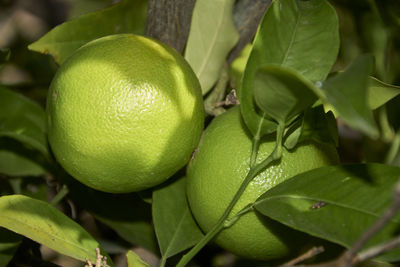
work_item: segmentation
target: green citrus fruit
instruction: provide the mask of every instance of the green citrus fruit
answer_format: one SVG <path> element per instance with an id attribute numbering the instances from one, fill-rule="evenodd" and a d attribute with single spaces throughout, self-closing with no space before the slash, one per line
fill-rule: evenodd
<path id="1" fill-rule="evenodd" d="M 194 216 L 202 229 L 207 232 L 213 227 L 223 213 L 249 171 L 249 164 L 252 144 L 251 137 L 241 119 L 240 109 L 235 107 L 214 119 L 205 131 L 193 160 L 189 164 L 187 172 L 188 183 L 187 192 L 189 203 Z M 243 257 L 262 260 L 281 258 L 291 252 L 291 246 L 296 242 L 296 238 L 305 238 L 301 234 L 285 226 L 253 212 L 249 212 L 244 215 L 234 224 L 217 235 L 215 242 L 222 247 L 231 252 Z M 297 146 L 295 150 L 290 152 L 284 149 L 281 161 L 270 166 L 253 179 L 233 209 L 230 216 L 237 213 L 248 204 L 252 203 L 263 193 L 274 186 L 295 175 L 314 168 L 338 163 L 338 157 L 335 147 L 330 145 L 307 142 Z M 274 137 L 269 137 L 262 142 L 259 149 L 257 162 L 262 161 L 272 152 L 275 146 Z"/>
<path id="2" fill-rule="evenodd" d="M 90 42 L 79 49 L 60 67 L 53 80 L 49 92 L 47 106 L 49 142 L 57 160 L 71 175 L 86 185 L 99 190 L 117 193 L 137 191 L 154 186 L 164 181 L 187 163 L 199 140 L 203 128 L 204 114 L 200 84 L 197 78 L 188 64 L 175 50 L 153 39 L 129 34 L 121 34 L 104 37 Z"/>

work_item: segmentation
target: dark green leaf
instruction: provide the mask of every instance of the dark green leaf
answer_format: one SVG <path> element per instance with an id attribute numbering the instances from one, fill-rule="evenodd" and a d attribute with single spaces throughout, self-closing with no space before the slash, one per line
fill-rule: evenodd
<path id="1" fill-rule="evenodd" d="M 311 139 L 318 142 L 329 143 L 333 143 L 336 147 L 338 144 L 338 132 L 336 120 L 332 112 L 325 113 L 322 104 L 317 106 L 306 110 L 303 117 L 298 121 L 289 127 L 288 131 L 286 134 L 284 143 L 285 147 L 289 149 L 293 149 L 296 145 L 299 142 Z"/>
<path id="2" fill-rule="evenodd" d="M 0 266 L 2 267 L 6 267 L 8 263 L 12 258 L 18 247 L 22 239 L 22 237 L 12 232 L 0 227 Z"/>
<path id="3" fill-rule="evenodd" d="M 45 202 L 21 195 L 0 196 L 0 226 L 17 233 L 25 236 L 58 252 L 76 259 L 83 261 L 87 258 L 94 262 L 96 259 L 95 249 L 99 247 L 102 251 L 102 255 L 106 255 L 95 239 L 91 236 L 78 224 L 51 205 Z"/>
<path id="4" fill-rule="evenodd" d="M 44 174 L 46 171 L 44 166 L 45 164 L 43 157 L 36 151 L 27 148 L 22 144 L 15 140 L 8 138 L 0 138 L 0 173 L 10 176 L 38 176 Z"/>
<path id="5" fill-rule="evenodd" d="M 335 111 L 341 119 L 351 127 L 360 131 L 372 137 L 376 138 L 378 135 L 378 131 L 372 116 L 372 113 L 368 105 L 367 95 L 368 83 L 368 78 L 372 71 L 373 65 L 373 58 L 370 56 L 361 56 L 356 60 L 343 72 L 326 80 L 323 84 L 322 87 L 326 96 L 326 101 Z"/>
<path id="6" fill-rule="evenodd" d="M 85 209 L 91 213 L 94 217 L 118 233 L 118 235 L 130 243 L 141 246 L 157 254 L 158 252 L 155 235 L 151 222 L 151 205 L 144 202 L 136 193 L 124 194 L 113 194 L 97 191 L 89 188 L 73 180 L 72 183 L 67 183 L 70 190 L 69 196 L 81 207 Z"/>
<path id="7" fill-rule="evenodd" d="M 293 70 L 276 65 L 267 65 L 258 69 L 254 77 L 253 88 L 254 99 L 257 105 L 266 116 L 280 123 L 287 124 L 294 118 L 307 108 L 311 106 L 317 99 L 317 95 L 313 92 L 318 90 L 312 83 L 304 79 L 300 74 Z"/>
<path id="8" fill-rule="evenodd" d="M 190 64 L 199 79 L 202 89 L 204 95 L 210 90 L 217 80 L 220 74 L 223 65 L 229 52 L 237 42 L 239 37 L 236 29 L 233 23 L 232 14 L 234 0 L 224 0 L 220 1 L 208 0 L 196 1 L 193 13 L 190 31 L 185 51 L 185 58 Z"/>
<path id="9" fill-rule="evenodd" d="M 294 177 L 276 186 L 265 193 L 256 201 L 255 208 L 263 214 L 293 228 L 342 245 L 348 248 L 352 246 L 359 237 L 379 218 L 392 202 L 394 184 L 399 180 L 400 168 L 378 164 L 357 164 L 359 165 L 330 166 L 312 170 Z M 367 243 L 367 247 L 389 240 L 396 234 L 400 226 L 400 213 Z M 394 261 L 400 260 L 400 248 L 379 257 L 383 260 Z"/>
<path id="10" fill-rule="evenodd" d="M 108 35 L 122 33 L 127 33 L 144 34 L 146 9 L 147 9 L 147 0 L 125 0 L 120 3 L 106 9 L 88 14 L 62 24 L 54 28 L 40 39 L 27 47 L 31 50 L 47 54 L 51 54 L 59 64 L 60 64 L 79 47 L 92 40 Z"/>
<path id="11" fill-rule="evenodd" d="M 126 253 L 128 267 L 150 267 L 150 265 L 143 261 L 137 254 L 132 251 L 128 251 L 127 254 Z"/>
<path id="12" fill-rule="evenodd" d="M 194 245 L 202 238 L 202 234 L 193 218 L 186 199 L 186 178 L 184 177 L 174 181 L 167 185 L 155 190 L 153 193 L 153 217 L 154 225 L 162 256 L 165 259 L 178 253 Z"/>
<path id="13" fill-rule="evenodd" d="M 41 152 L 44 156 L 49 157 L 46 132 L 46 116 L 42 107 L 29 99 L 21 95 L 3 87 L 0 87 L 0 137 L 8 137 L 16 140 Z"/>
<path id="14" fill-rule="evenodd" d="M 252 133 L 255 134 L 261 122 L 261 135 L 275 131 L 276 125 L 267 120 L 262 119 L 262 114 L 258 114 L 254 103 L 253 88 L 253 82 L 256 71 L 262 66 L 268 64 L 275 64 L 294 69 L 299 72 L 306 78 L 314 82 L 324 80 L 329 72 L 337 56 L 339 46 L 338 23 L 335 11 L 326 0 L 298 1 L 294 0 L 279 0 L 274 2 L 267 11 L 260 25 L 243 77 L 240 94 L 241 110 L 246 124 Z"/>
<path id="15" fill-rule="evenodd" d="M 400 87 L 398 86 L 387 84 L 373 77 L 369 77 L 368 99 L 369 108 L 374 109 L 378 108 L 386 103 L 395 97 L 400 94 Z"/>

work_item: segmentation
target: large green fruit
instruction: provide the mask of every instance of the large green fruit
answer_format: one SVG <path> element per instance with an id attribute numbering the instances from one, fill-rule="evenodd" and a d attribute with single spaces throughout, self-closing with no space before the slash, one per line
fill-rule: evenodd
<path id="1" fill-rule="evenodd" d="M 159 42 L 149 38 L 128 34 L 120 34 L 101 38 L 88 43 L 76 51 L 60 68 L 55 76 L 50 88 L 47 105 L 49 140 L 53 152 L 57 160 L 72 176 L 88 186 L 102 191 L 118 193 L 142 190 L 156 185 L 164 181 L 187 163 L 199 140 L 203 127 L 204 115 L 201 90 L 199 81 L 186 61 L 174 50 Z"/>

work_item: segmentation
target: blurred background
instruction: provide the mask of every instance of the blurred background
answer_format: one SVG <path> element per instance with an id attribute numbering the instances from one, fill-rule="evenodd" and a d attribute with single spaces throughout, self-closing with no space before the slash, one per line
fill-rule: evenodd
<path id="1" fill-rule="evenodd" d="M 93 11 L 100 10 L 118 2 L 110 0 L 0 0 L 0 48 L 10 59 L 0 67 L 0 84 L 12 89 L 34 100 L 44 107 L 48 88 L 54 74 L 57 69 L 57 65 L 51 56 L 28 51 L 27 46 L 38 39 L 51 29 L 64 22 Z M 376 66 L 374 76 L 385 83 L 400 85 L 400 0 L 382 0 L 378 1 L 368 0 L 330 0 L 337 11 L 340 23 L 341 46 L 339 56 L 333 71 L 343 70 L 357 56 L 364 53 L 370 53 L 375 56 Z M 375 111 L 375 115 L 381 130 L 381 141 L 372 140 L 350 129 L 338 121 L 340 140 L 340 155 L 344 163 L 369 161 L 389 163 L 400 166 L 399 146 L 400 142 L 400 98 L 396 97 L 385 106 Z M 117 266 L 126 266 L 124 252 L 128 249 L 132 249 L 153 266 L 158 265 L 158 256 L 141 246 L 135 246 L 123 239 L 100 219 L 82 208 L 77 208 L 72 201 L 68 201 L 58 208 L 65 209 L 67 214 L 72 216 L 94 236 L 99 239 L 102 245 L 113 255 Z M 37 251 L 31 251 L 35 246 L 26 241 L 18 251 L 10 266 L 83 266 L 82 263 L 60 255 L 46 248 L 36 246 Z M 19 180 L 15 176 L 9 184 L 0 176 L 0 193 L 7 187 L 13 187 L 26 193 L 41 198 L 50 198 L 60 185 L 49 177 L 45 177 Z M 198 255 L 193 266 L 264 266 L 263 264 L 238 260 L 232 255 L 210 245 Z M 29 265 L 23 259 L 29 254 L 39 253 L 44 261 Z M 248 0 L 249 5 L 257 0 Z M 149 210 L 150 204 L 143 208 Z"/>

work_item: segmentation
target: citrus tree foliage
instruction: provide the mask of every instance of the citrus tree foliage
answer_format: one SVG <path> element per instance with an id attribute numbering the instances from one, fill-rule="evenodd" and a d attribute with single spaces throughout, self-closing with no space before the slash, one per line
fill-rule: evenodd
<path id="1" fill-rule="evenodd" d="M 253 141 L 253 156 L 263 136 L 277 138 L 277 146 L 292 150 L 299 142 L 311 141 L 333 144 L 339 148 L 344 164 L 315 169 L 288 179 L 266 192 L 249 207 L 260 217 L 265 216 L 289 227 L 308 234 L 323 242 L 349 249 L 388 208 L 392 202 L 392 193 L 400 175 L 400 145 L 398 97 L 400 90 L 400 55 L 398 30 L 400 26 L 399 4 L 388 5 L 388 1 L 355 1 L 289 0 L 262 1 L 267 8 L 260 22 L 254 29 L 255 35 L 234 61 L 228 59 L 242 39 L 240 25 L 252 25 L 239 20 L 252 19 L 242 8 L 251 5 L 252 1 L 240 0 L 197 0 L 194 6 L 189 34 L 183 54 L 200 81 L 204 98 L 210 100 L 222 112 L 232 104 L 239 104 L 244 125 Z M 123 253 L 128 266 L 150 266 L 135 248 L 146 249 L 164 266 L 168 264 L 182 266 L 188 262 L 225 227 L 223 219 L 212 237 L 203 232 L 194 219 L 186 198 L 186 178 L 183 169 L 165 183 L 144 191 L 120 195 L 96 191 L 77 182 L 62 170 L 55 160 L 47 142 L 47 120 L 43 98 L 34 96 L 46 95 L 53 72 L 77 49 L 95 38 L 120 33 L 145 34 L 148 0 L 124 0 L 108 7 L 65 21 L 28 45 L 24 44 L 24 54 L 12 46 L 0 49 L 0 69 L 16 63 L 20 57 L 41 57 L 38 65 L 48 64 L 42 73 L 32 72 L 35 78 L 45 73 L 51 77 L 43 83 L 34 78 L 26 83 L 8 84 L 0 80 L 0 267 L 16 261 L 22 250 L 34 258 L 29 249 L 42 245 L 76 260 L 96 262 L 96 247 L 107 260 L 107 266 L 113 266 L 113 256 Z M 391 217 L 382 231 L 376 232 L 363 248 L 369 248 L 387 242 L 396 236 L 400 227 L 400 214 Z M 400 263 L 400 252 L 398 248 L 376 255 L 379 260 Z M 77 217 L 77 213 L 87 215 L 100 226 L 93 232 Z M 195 258 L 198 264 L 208 264 L 219 259 L 215 251 L 204 252 L 211 259 Z M 55 198 L 52 184 L 64 185 Z M 251 266 L 256 263 L 244 261 Z M 358 164 L 346 165 L 350 161 Z"/>

